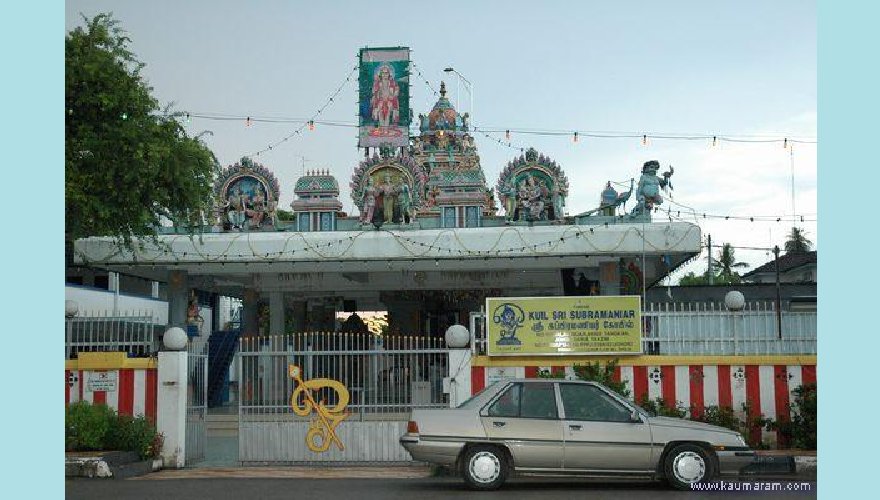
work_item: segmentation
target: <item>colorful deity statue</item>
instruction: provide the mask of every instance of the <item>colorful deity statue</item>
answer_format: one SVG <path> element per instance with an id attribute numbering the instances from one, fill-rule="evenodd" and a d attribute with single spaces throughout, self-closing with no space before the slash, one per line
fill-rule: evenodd
<path id="1" fill-rule="evenodd" d="M 405 180 L 402 180 L 397 188 L 398 194 L 398 204 L 400 208 L 400 218 L 401 222 L 409 223 L 412 220 L 411 207 L 412 198 L 409 186 Z"/>
<path id="2" fill-rule="evenodd" d="M 557 184 L 555 184 L 551 190 L 551 199 L 553 206 L 553 214 L 555 220 L 562 220 L 564 216 L 564 212 L 565 198 Z"/>
<path id="3" fill-rule="evenodd" d="M 506 220 L 509 222 L 513 220 L 515 215 L 517 196 L 517 190 L 512 182 L 507 182 L 502 185 L 501 192 L 506 213 Z"/>
<path id="4" fill-rule="evenodd" d="M 380 188 L 380 192 L 382 196 L 384 223 L 391 223 L 393 220 L 394 209 L 396 200 L 397 190 L 391 181 L 391 177 L 389 175 L 385 175 L 383 184 Z"/>
<path id="5" fill-rule="evenodd" d="M 554 161 L 530 148 L 521 155 L 508 163 L 499 176 L 497 188 L 508 211 L 508 221 L 563 220 L 565 203 L 568 192 L 568 180 L 561 168 Z"/>
<path id="6" fill-rule="evenodd" d="M 233 229 L 242 229 L 246 219 L 243 197 L 238 186 L 237 186 L 229 192 L 226 203 L 227 213 L 227 219 Z"/>
<path id="7" fill-rule="evenodd" d="M 366 181 L 366 185 L 363 191 L 363 207 L 361 213 L 361 222 L 368 224 L 372 222 L 376 204 L 377 190 L 373 185 L 371 177 L 367 177 Z"/>
<path id="8" fill-rule="evenodd" d="M 238 162 L 222 170 L 214 184 L 215 206 L 219 221 L 228 230 L 247 230 L 275 224 L 275 212 L 280 193 L 278 181 L 268 168 L 254 162 L 249 157 L 244 157 Z"/>
<path id="9" fill-rule="evenodd" d="M 662 174 L 662 178 L 656 175 L 660 167 L 659 162 L 655 160 L 651 160 L 644 164 L 636 193 L 637 204 L 630 215 L 634 216 L 649 213 L 653 210 L 654 206 L 662 204 L 663 199 L 660 193 L 661 189 L 665 191 L 667 186 L 672 189 L 670 178 L 674 174 L 674 170 L 671 165 L 668 171 Z"/>

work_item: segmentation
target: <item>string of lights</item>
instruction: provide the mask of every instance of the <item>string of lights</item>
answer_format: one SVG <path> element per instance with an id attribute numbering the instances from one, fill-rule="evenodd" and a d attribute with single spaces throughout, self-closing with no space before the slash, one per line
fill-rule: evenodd
<path id="1" fill-rule="evenodd" d="M 349 72 L 344 80 L 330 96 L 324 104 L 307 120 L 303 122 L 300 126 L 290 133 L 279 140 L 258 151 L 247 156 L 253 157 L 272 150 L 295 136 L 299 136 L 307 126 L 310 130 L 314 130 L 315 124 L 315 120 L 331 105 L 335 102 L 335 99 L 344 88 L 352 79 L 358 68 L 356 64 Z M 250 115 L 245 118 L 246 126 L 250 126 L 255 121 Z M 343 122 L 338 122 L 333 125 L 340 125 L 344 126 Z M 264 118 L 263 121 L 267 121 L 270 119 Z"/>
<path id="2" fill-rule="evenodd" d="M 604 131 L 575 129 L 571 130 L 533 129 L 518 127 L 500 127 L 494 126 L 478 127 L 472 123 L 471 128 L 488 139 L 502 146 L 522 152 L 527 148 L 511 141 L 511 134 L 553 137 L 561 137 L 570 136 L 575 144 L 582 138 L 601 139 L 640 139 L 643 146 L 648 146 L 652 140 L 709 141 L 710 146 L 715 146 L 722 142 L 737 143 L 781 143 L 785 149 L 794 144 L 817 144 L 817 139 L 810 137 L 784 137 L 764 135 L 689 133 L 637 132 Z M 310 117 L 306 119 L 295 117 L 276 117 L 203 112 L 183 113 L 187 122 L 194 118 L 217 121 L 243 121 L 247 128 L 256 123 L 297 123 L 301 125 L 283 138 L 248 156 L 258 156 L 301 134 L 307 128 L 313 131 L 316 124 L 337 127 L 357 128 L 359 124 L 355 122 L 336 120 L 318 120 L 321 114 L 333 103 L 346 84 L 350 82 L 358 67 L 354 66 L 343 81 L 320 108 Z M 439 93 L 422 73 L 416 62 L 410 62 L 418 77 L 434 97 L 439 97 Z M 504 139 L 493 136 L 492 134 L 504 134 Z"/>
<path id="3" fill-rule="evenodd" d="M 528 257 L 537 257 L 548 254 L 570 239 L 582 239 L 588 248 L 579 250 L 572 255 L 588 255 L 591 251 L 602 252 L 614 252 L 619 250 L 627 238 L 633 236 L 639 239 L 644 239 L 647 246 L 656 251 L 677 247 L 699 228 L 691 225 L 679 234 L 675 241 L 671 241 L 668 233 L 663 233 L 664 244 L 657 245 L 645 238 L 639 226 L 629 226 L 612 241 L 594 241 L 598 237 L 610 235 L 611 228 L 620 227 L 616 224 L 607 222 L 593 226 L 568 226 L 561 235 L 543 242 L 528 242 L 519 227 L 506 227 L 488 247 L 482 241 L 480 250 L 468 248 L 465 242 L 460 239 L 456 230 L 451 229 L 438 232 L 430 242 L 421 241 L 393 231 L 386 231 L 411 258 L 465 257 L 522 257 L 522 252 L 529 252 Z M 311 242 L 307 237 L 308 233 L 292 232 L 283 242 L 281 249 L 269 252 L 256 250 L 248 232 L 237 234 L 228 241 L 224 250 L 209 254 L 189 236 L 178 236 L 159 246 L 146 245 L 135 261 L 140 264 L 148 265 L 160 262 L 164 264 L 171 258 L 175 263 L 190 262 L 190 258 L 197 257 L 204 263 L 234 264 L 234 259 L 258 259 L 263 262 L 289 261 L 305 253 L 309 258 L 338 259 L 346 257 L 358 238 L 375 233 L 373 231 L 361 231 L 356 234 L 346 236 L 334 241 L 318 243 Z M 522 244 L 503 248 L 499 247 L 505 235 L 514 232 Z M 112 258 L 120 255 L 120 249 L 112 247 L 106 255 L 92 263 L 97 264 L 108 264 Z M 185 239 L 193 243 L 191 251 L 175 251 L 170 248 L 179 240 Z M 245 238 L 249 253 L 232 253 L 232 248 L 241 238 Z M 460 247 L 442 244 L 456 241 Z M 297 239 L 301 241 L 301 246 L 291 244 Z M 154 254 L 152 258 L 147 257 L 148 252 Z"/>

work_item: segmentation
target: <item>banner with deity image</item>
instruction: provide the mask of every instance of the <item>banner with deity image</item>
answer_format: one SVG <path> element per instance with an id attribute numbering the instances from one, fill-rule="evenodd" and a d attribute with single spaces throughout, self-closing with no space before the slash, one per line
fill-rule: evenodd
<path id="1" fill-rule="evenodd" d="M 359 65 L 359 147 L 377 147 L 388 145 L 394 147 L 407 146 L 409 142 L 409 127 L 411 120 L 409 104 L 409 77 L 410 49 L 405 47 L 394 47 L 390 48 L 364 48 L 360 50 Z"/>
<path id="2" fill-rule="evenodd" d="M 532 355 L 606 355 L 641 354 L 641 298 L 637 296 L 569 296 L 565 297 L 486 297 L 487 352 L 489 356 Z"/>

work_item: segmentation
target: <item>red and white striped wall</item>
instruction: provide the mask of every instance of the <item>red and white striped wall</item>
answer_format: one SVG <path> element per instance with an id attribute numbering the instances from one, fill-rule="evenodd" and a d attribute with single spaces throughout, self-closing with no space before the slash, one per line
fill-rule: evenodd
<path id="1" fill-rule="evenodd" d="M 155 423 L 156 415 L 157 393 L 157 369 L 143 369 L 93 370 L 65 370 L 66 379 L 65 400 L 65 405 L 81 401 L 87 401 L 93 404 L 105 404 L 112 408 L 119 414 L 134 416 L 143 415 Z M 91 391 L 88 382 L 92 377 L 97 377 L 108 372 L 116 378 L 116 390 L 98 391 Z"/>
<path id="2" fill-rule="evenodd" d="M 616 381 L 626 381 L 633 400 L 638 402 L 646 398 L 653 401 L 661 397 L 668 406 L 676 405 L 690 409 L 690 415 L 701 415 L 707 406 L 728 406 L 740 413 L 743 403 L 750 403 L 750 415 L 778 419 L 790 419 L 790 403 L 794 397 L 793 391 L 801 385 L 816 382 L 816 357 L 776 356 L 754 357 L 728 357 L 727 363 L 703 363 L 696 357 L 690 362 L 683 357 L 651 365 L 652 357 L 660 361 L 660 357 L 642 356 L 629 364 L 621 359 L 613 374 Z M 472 366 L 471 380 L 473 394 L 500 378 L 536 378 L 540 370 L 563 374 L 568 378 L 575 378 L 572 365 L 581 363 L 568 361 L 568 366 L 540 365 L 510 366 L 511 360 L 504 360 L 504 366 L 492 366 L 499 362 L 483 357 L 476 357 Z"/>
<path id="3" fill-rule="evenodd" d="M 156 358 L 128 358 L 125 352 L 84 352 L 79 354 L 77 359 L 69 360 L 65 362 L 65 405 L 81 401 L 85 401 L 95 404 L 105 404 L 112 408 L 119 414 L 134 416 L 144 415 L 155 423 L 157 412 L 157 383 L 158 375 Z"/>

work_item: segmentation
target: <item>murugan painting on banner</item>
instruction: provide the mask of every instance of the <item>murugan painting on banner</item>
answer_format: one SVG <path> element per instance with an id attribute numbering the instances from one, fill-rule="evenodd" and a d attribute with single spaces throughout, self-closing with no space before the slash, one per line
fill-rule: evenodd
<path id="1" fill-rule="evenodd" d="M 397 147 L 408 146 L 409 142 L 408 130 L 411 119 L 409 104 L 409 78 L 410 50 L 404 47 L 391 48 L 364 48 L 360 50 L 359 67 L 359 147 L 375 147 L 388 146 Z"/>

